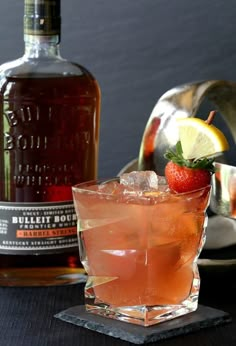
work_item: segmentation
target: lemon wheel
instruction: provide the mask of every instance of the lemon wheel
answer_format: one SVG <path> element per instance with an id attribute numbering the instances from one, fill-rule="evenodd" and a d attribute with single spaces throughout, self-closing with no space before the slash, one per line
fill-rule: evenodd
<path id="1" fill-rule="evenodd" d="M 181 142 L 183 153 L 183 157 L 190 160 L 195 159 L 206 157 L 216 156 L 229 149 L 229 145 L 227 140 L 224 134 L 219 129 L 203 120 L 198 118 L 185 118 L 178 120 L 179 133 L 179 137 Z"/>

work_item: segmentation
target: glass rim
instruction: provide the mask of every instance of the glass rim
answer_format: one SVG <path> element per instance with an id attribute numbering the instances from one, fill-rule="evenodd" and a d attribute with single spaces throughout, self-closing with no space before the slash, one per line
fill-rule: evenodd
<path id="1" fill-rule="evenodd" d="M 87 191 L 91 193 L 97 194 L 97 193 L 106 195 L 110 195 L 110 194 L 102 192 L 103 191 L 95 191 L 88 188 L 88 189 L 85 188 L 94 185 L 99 185 L 107 183 L 113 181 L 118 181 L 119 183 L 120 178 L 118 175 L 117 177 L 107 178 L 96 179 L 90 180 L 76 184 L 72 186 L 72 191 L 74 192 L 83 191 Z"/>
<path id="2" fill-rule="evenodd" d="M 119 183 L 120 178 L 118 175 L 117 177 L 107 178 L 95 179 L 79 183 L 72 186 L 72 190 L 74 193 L 79 192 L 88 192 L 88 193 L 96 195 L 97 194 L 106 196 L 110 196 L 115 198 L 123 194 L 124 193 L 118 193 L 113 195 L 110 193 L 105 192 L 101 191 L 91 190 L 89 187 L 93 185 L 99 185 L 107 183 L 113 181 L 118 181 Z M 208 188 L 211 190 L 211 184 L 210 184 L 198 189 L 186 192 L 178 193 L 174 193 L 170 191 L 166 193 L 170 193 L 173 196 L 189 196 L 200 191 L 204 190 Z M 141 197 L 148 198 L 152 198 L 157 199 L 155 198 L 160 198 L 160 194 L 159 196 L 144 196 L 144 195 Z M 155 192 L 156 190 L 152 189 L 154 190 L 150 190 L 150 192 Z M 142 192 L 142 190 L 138 191 L 133 191 L 136 192 Z"/>

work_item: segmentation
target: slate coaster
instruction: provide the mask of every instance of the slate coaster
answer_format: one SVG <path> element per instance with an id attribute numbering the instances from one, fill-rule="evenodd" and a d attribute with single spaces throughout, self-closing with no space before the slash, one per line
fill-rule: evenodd
<path id="1" fill-rule="evenodd" d="M 230 322 L 231 318 L 229 314 L 223 311 L 209 307 L 200 305 L 196 311 L 169 321 L 149 327 L 145 327 L 132 324 L 115 320 L 90 313 L 87 313 L 83 304 L 78 306 L 74 306 L 55 315 L 55 317 L 64 321 L 107 335 L 127 341 L 136 344 L 141 344 L 153 342 L 192 332 L 209 327 Z"/>

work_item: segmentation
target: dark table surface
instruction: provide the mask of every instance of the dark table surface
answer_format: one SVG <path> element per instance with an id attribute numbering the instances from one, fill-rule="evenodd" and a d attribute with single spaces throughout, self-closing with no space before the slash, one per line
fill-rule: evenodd
<path id="1" fill-rule="evenodd" d="M 94 332 L 62 321 L 54 317 L 55 314 L 72 306 L 82 304 L 83 302 L 83 283 L 78 285 L 54 287 L 16 288 L 17 287 L 0 288 L 0 345 L 9 346 L 47 346 L 51 345 L 60 346 L 70 346 L 74 345 L 87 346 L 100 345 L 105 346 L 122 346 L 135 345 L 130 343 Z M 158 345 L 165 346 L 183 346 L 187 345 L 200 346 L 236 346 L 236 301 L 235 297 L 236 289 L 236 267 L 226 268 L 213 269 L 208 267 L 200 270 L 202 280 L 200 298 L 200 303 L 223 310 L 231 314 L 232 322 L 227 324 L 201 330 L 197 332 L 150 344 L 154 346 Z"/>

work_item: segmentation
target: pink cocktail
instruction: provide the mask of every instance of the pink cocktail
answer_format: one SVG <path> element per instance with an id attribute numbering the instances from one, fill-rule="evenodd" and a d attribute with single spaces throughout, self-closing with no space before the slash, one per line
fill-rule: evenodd
<path id="1" fill-rule="evenodd" d="M 160 190 L 141 191 L 134 189 L 130 189 L 116 181 L 99 182 L 95 181 L 77 185 L 73 190 L 74 202 L 78 218 L 78 229 L 79 245 L 81 261 L 88 274 L 88 278 L 85 289 L 85 299 L 87 311 L 116 319 L 147 326 L 151 325 L 197 310 L 200 281 L 197 266 L 197 259 L 204 243 L 206 222 L 205 211 L 208 205 L 210 190 L 210 186 L 190 193 L 182 194 L 173 194 L 169 192 L 167 186 L 162 185 Z"/>

